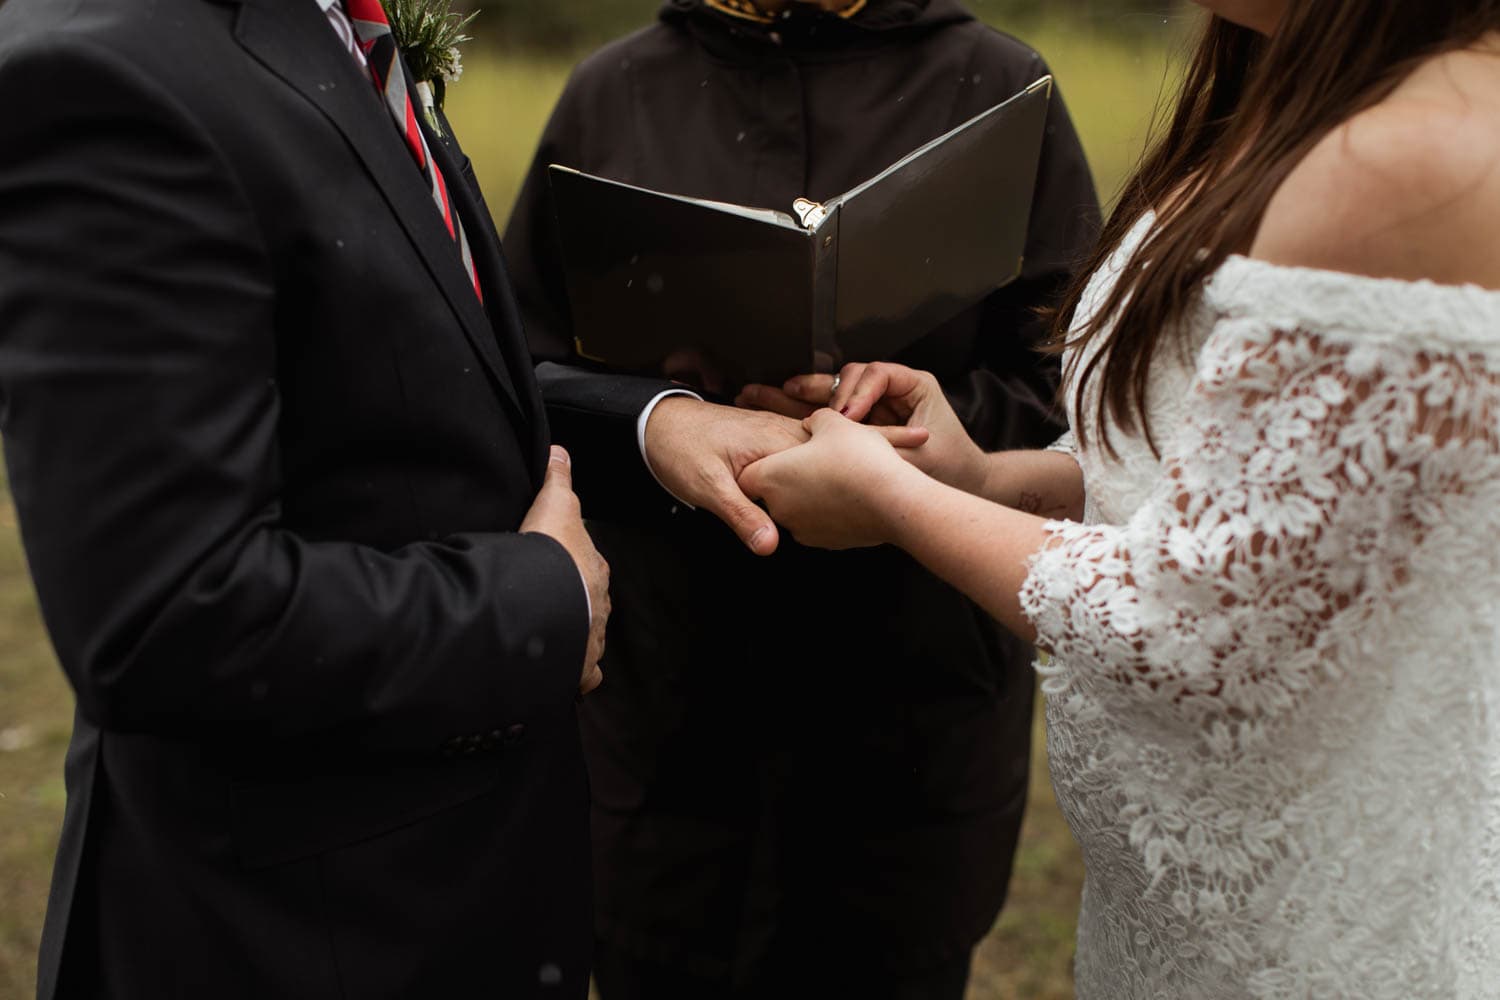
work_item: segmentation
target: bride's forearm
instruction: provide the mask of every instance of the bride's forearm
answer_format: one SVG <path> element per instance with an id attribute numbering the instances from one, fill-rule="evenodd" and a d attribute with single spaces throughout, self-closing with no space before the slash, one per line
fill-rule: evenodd
<path id="1" fill-rule="evenodd" d="M 1045 543 L 1047 518 L 1022 512 L 948 486 L 920 474 L 909 477 L 889 493 L 886 519 L 890 529 L 889 541 L 907 551 L 925 567 L 976 602 L 1010 631 L 1028 641 L 1034 641 L 1035 631 L 1020 609 L 1019 592 L 1028 572 L 1029 559 Z"/>
<path id="2" fill-rule="evenodd" d="M 1051 519 L 1082 520 L 1084 505 L 1084 485 L 1082 472 L 1076 460 L 1067 454 L 1051 451 L 1008 451 L 984 455 L 983 479 L 977 495 L 1018 511 Z"/>

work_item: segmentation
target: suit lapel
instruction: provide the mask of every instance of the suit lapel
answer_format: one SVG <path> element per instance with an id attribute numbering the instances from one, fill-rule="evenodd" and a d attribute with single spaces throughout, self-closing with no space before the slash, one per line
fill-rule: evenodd
<path id="1" fill-rule="evenodd" d="M 447 178 L 450 197 L 468 233 L 475 264 L 486 292 L 486 304 L 495 339 L 511 371 L 529 371 L 532 367 L 530 348 L 525 339 L 524 326 L 508 277 L 498 235 L 483 196 L 476 185 L 471 186 L 461 164 L 464 158 L 448 122 L 439 114 L 446 134 L 440 139 L 422 123 L 434 160 Z M 525 378 L 516 386 L 533 432 L 531 443 L 533 473 L 539 482 L 545 469 L 550 438 L 539 388 L 534 378 Z"/>
<path id="2" fill-rule="evenodd" d="M 272 3 L 267 0 L 245 0 L 235 29 L 238 42 L 254 57 L 323 112 L 345 138 L 375 182 L 459 320 L 467 340 L 522 420 L 530 418 L 489 325 L 489 320 L 469 284 L 457 251 L 432 201 L 431 196 L 370 80 L 339 43 L 313 0 Z M 463 181 L 447 176 L 450 189 Z"/>

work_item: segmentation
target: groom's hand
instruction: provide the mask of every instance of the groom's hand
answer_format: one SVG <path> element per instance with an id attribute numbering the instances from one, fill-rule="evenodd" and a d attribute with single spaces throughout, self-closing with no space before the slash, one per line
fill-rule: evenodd
<path id="1" fill-rule="evenodd" d="M 647 460 L 662 485 L 678 499 L 715 514 L 728 525 L 753 553 L 764 556 L 773 553 L 780 542 L 777 529 L 767 513 L 745 496 L 737 481 L 742 470 L 760 459 L 806 442 L 810 436 L 799 422 L 779 415 L 713 404 L 683 395 L 662 400 L 653 410 L 647 424 L 645 446 Z"/>
<path id="2" fill-rule="evenodd" d="M 564 448 L 553 445 L 543 485 L 521 525 L 520 531 L 546 534 L 564 546 L 581 572 L 588 592 L 592 615 L 589 640 L 579 688 L 581 694 L 588 694 L 600 685 L 603 677 L 599 664 L 603 654 L 607 621 L 611 610 L 609 591 L 610 570 L 608 564 L 596 548 L 583 523 L 579 501 L 572 488 L 571 459 Z"/>

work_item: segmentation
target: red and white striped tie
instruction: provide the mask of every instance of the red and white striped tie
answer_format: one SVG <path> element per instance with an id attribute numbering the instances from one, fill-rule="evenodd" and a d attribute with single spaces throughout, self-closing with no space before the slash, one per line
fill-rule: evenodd
<path id="1" fill-rule="evenodd" d="M 450 235 L 458 245 L 463 265 L 476 295 L 483 303 L 483 294 L 468 241 L 461 222 L 451 203 L 445 179 L 430 154 L 425 137 L 420 128 L 398 57 L 398 50 L 385 12 L 379 0 L 344 0 L 354 35 L 348 41 L 362 52 L 373 79 L 420 170 L 430 186 L 433 199 Z"/>

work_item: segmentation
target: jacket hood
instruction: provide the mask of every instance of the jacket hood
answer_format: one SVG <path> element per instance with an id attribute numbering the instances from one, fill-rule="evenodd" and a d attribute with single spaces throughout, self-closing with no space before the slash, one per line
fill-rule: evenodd
<path id="1" fill-rule="evenodd" d="M 940 27 L 974 20 L 973 15 L 957 0 L 871 0 L 857 13 L 848 19 L 821 11 L 797 12 L 769 26 L 727 14 L 708 5 L 707 0 L 667 0 L 659 14 L 662 22 L 686 26 L 703 41 L 711 43 L 716 35 L 725 35 L 746 41 L 776 44 L 778 37 L 797 40 L 803 48 L 837 47 L 871 41 L 882 36 L 914 32 L 922 33 Z"/>

